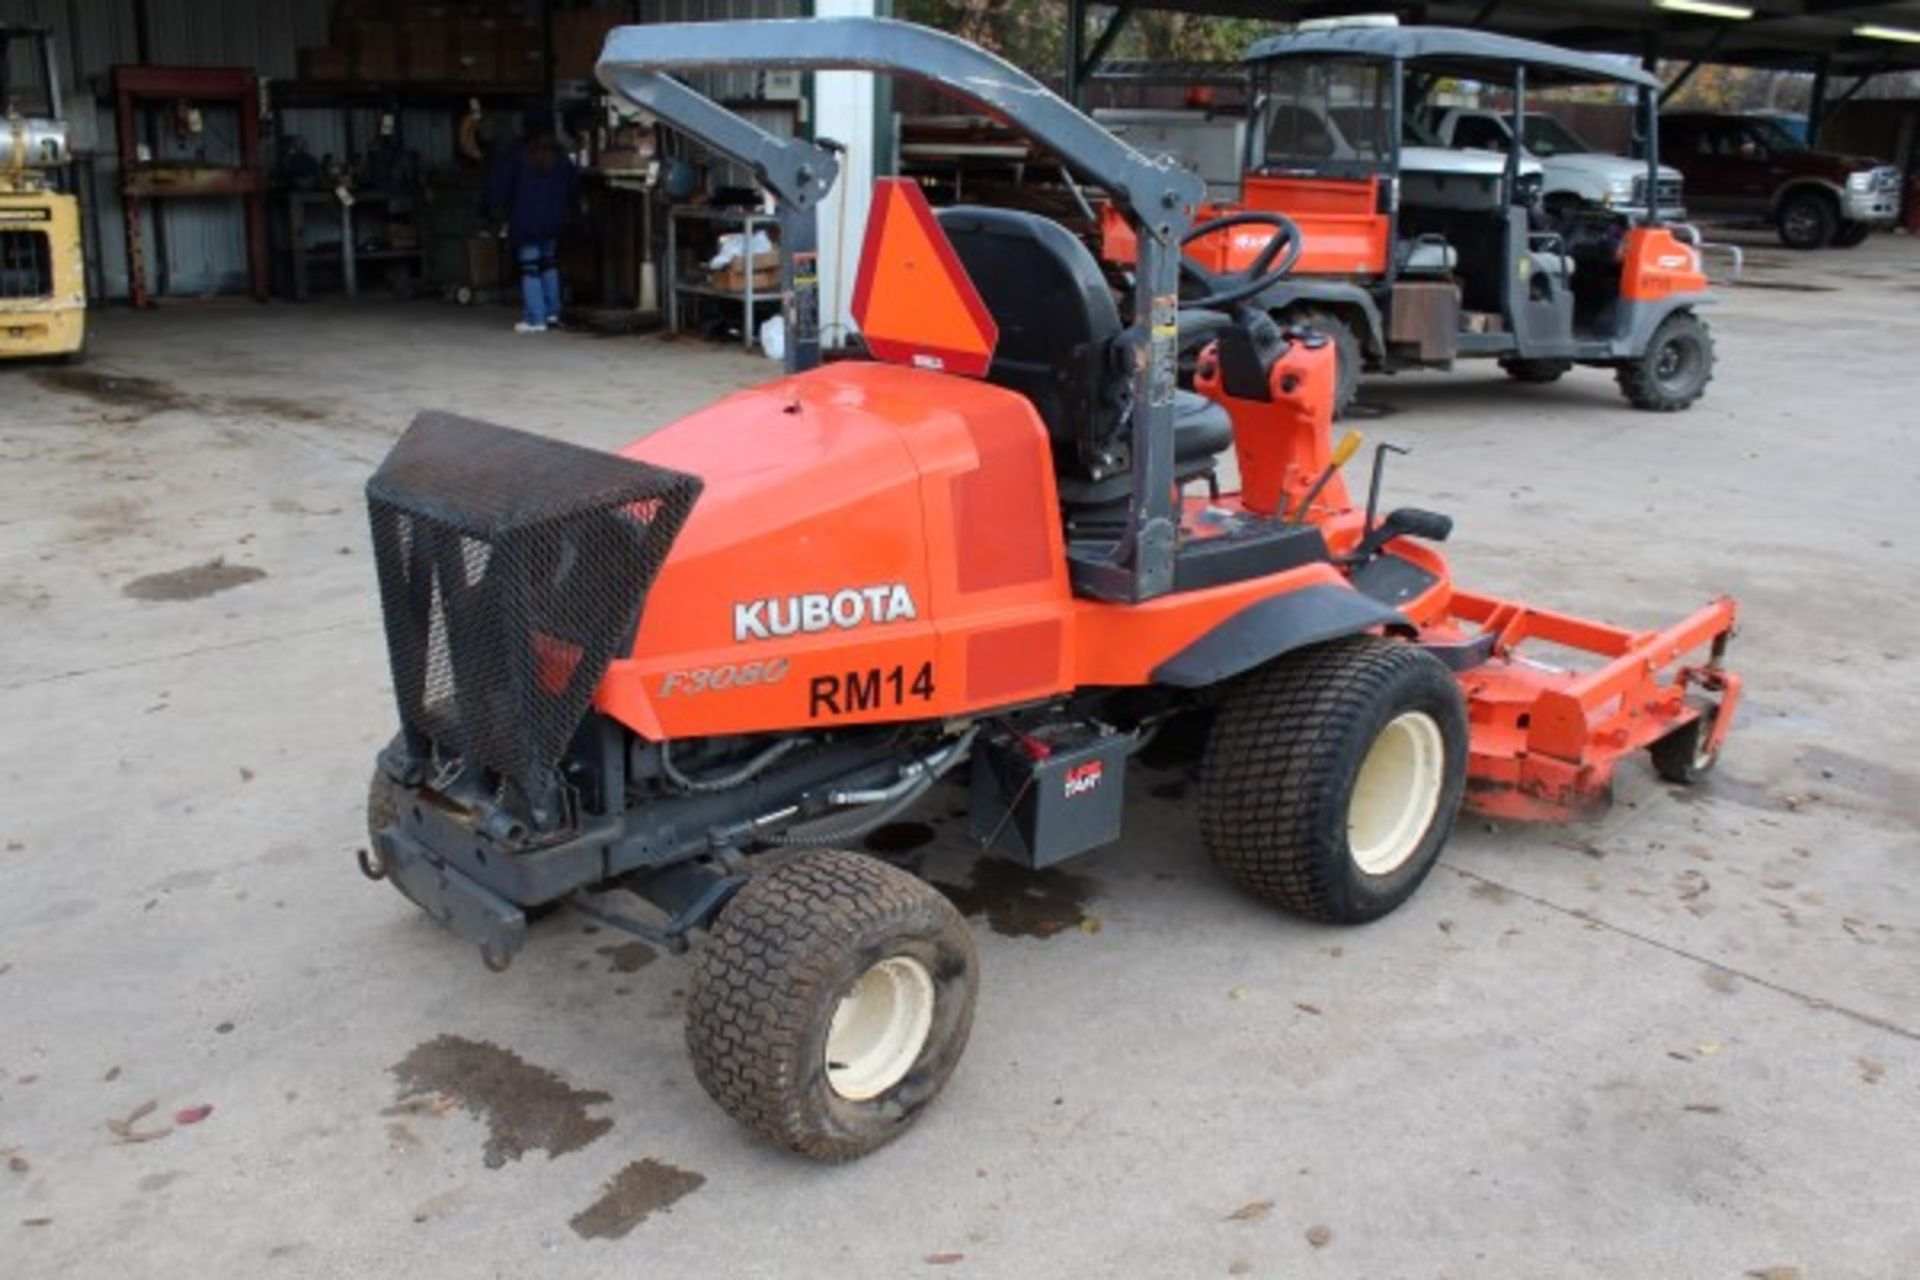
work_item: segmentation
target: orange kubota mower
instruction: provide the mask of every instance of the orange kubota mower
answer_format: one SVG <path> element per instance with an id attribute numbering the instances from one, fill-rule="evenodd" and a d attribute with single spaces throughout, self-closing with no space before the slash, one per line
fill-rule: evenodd
<path id="1" fill-rule="evenodd" d="M 1358 924 L 1390 913 L 1428 874 L 1462 805 L 1504 817 L 1558 817 L 1603 804 L 1619 757 L 1649 747 L 1662 774 L 1685 781 L 1713 763 L 1739 688 L 1719 662 L 1735 616 L 1724 599 L 1665 632 L 1634 633 L 1456 590 L 1437 550 L 1451 522 L 1430 512 L 1355 508 L 1330 441 L 1333 348 L 1244 304 L 1291 268 L 1300 239 L 1284 216 L 1240 214 L 1270 240 L 1246 271 L 1221 278 L 1181 255 L 1201 186 L 1189 173 L 1145 159 L 1011 66 L 955 38 L 888 20 L 834 20 L 648 26 L 614 32 L 598 69 L 610 89 L 751 168 L 779 204 L 789 372 L 606 454 L 445 415 L 421 415 L 368 483 L 369 504 L 401 731 L 374 770 L 363 864 L 504 967 L 523 940 L 529 911 L 559 902 L 678 952 L 702 931 L 686 1034 L 698 1079 L 727 1112 L 770 1140 L 818 1159 L 851 1159 L 898 1135 L 942 1088 L 966 1045 L 979 974 L 966 924 L 938 891 L 896 866 L 842 849 L 965 767 L 975 839 L 991 853 L 1041 868 L 1117 838 L 1129 757 L 1157 733 L 1203 729 L 1201 837 L 1214 861 L 1247 892 L 1315 919 Z M 913 185 L 879 184 L 854 307 L 875 360 L 819 363 L 813 211 L 838 174 L 833 146 L 768 136 L 668 74 L 772 67 L 916 75 L 1023 129 L 1117 201 L 1142 245 L 1134 296 L 1117 300 L 1082 242 L 1033 214 L 970 207 L 932 214 Z M 1577 673 L 1522 657 L 1533 638 L 1593 654 Z M 1175 390 L 1176 347 L 1199 344 L 1197 393 Z M 1219 493 L 1216 467 L 1231 448 L 1245 483 Z"/>

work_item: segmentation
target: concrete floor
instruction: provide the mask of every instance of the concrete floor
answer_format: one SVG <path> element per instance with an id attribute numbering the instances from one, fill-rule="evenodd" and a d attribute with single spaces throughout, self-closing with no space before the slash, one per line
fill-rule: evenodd
<path id="1" fill-rule="evenodd" d="M 1747 704 L 1722 770 L 1698 793 L 1675 793 L 1633 760 L 1605 820 L 1556 830 L 1463 823 L 1440 868 L 1407 909 L 1365 930 L 1313 928 L 1238 898 L 1205 863 L 1177 774 L 1136 773 L 1128 839 L 1043 882 L 971 873 L 943 799 L 922 869 L 976 906 L 986 981 L 971 1050 L 948 1092 L 910 1136 L 855 1167 L 818 1169 L 751 1143 L 698 1090 L 681 1047 L 679 964 L 559 917 L 503 977 L 352 866 L 370 761 L 391 720 L 359 486 L 415 408 L 443 407 L 604 446 L 651 428 L 772 367 L 698 342 L 512 336 L 509 314 L 417 305 L 226 307 L 98 316 L 93 359 L 79 370 L 0 370 L 0 707 L 0 1276 L 682 1275 L 1892 1277 L 1920 1272 L 1920 560 L 1914 327 L 1920 243 L 1885 236 L 1856 251 L 1795 258 L 1763 248 L 1715 314 L 1722 370 L 1704 404 L 1677 418 L 1631 413 L 1602 372 L 1517 389 L 1489 368 L 1369 383 L 1370 434 L 1416 448 L 1391 474 L 1392 499 L 1452 511 L 1461 581 L 1639 625 L 1673 617 L 1723 589 L 1741 596 Z"/>

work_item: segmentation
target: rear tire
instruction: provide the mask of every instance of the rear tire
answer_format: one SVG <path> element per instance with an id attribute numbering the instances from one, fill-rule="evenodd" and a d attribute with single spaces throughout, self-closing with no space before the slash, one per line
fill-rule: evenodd
<path id="1" fill-rule="evenodd" d="M 1820 191 L 1803 190 L 1787 197 L 1781 204 L 1776 215 L 1776 226 L 1779 238 L 1786 247 L 1797 250 L 1812 250 L 1826 247 L 1833 242 L 1840 223 L 1838 212 L 1832 197 Z"/>
<path id="2" fill-rule="evenodd" d="M 1518 382 L 1528 384 L 1543 385 L 1555 382 L 1572 369 L 1573 363 L 1567 360 L 1513 358 L 1500 361 L 1500 367 L 1509 377 Z"/>
<path id="3" fill-rule="evenodd" d="M 722 912 L 699 955 L 689 987 L 686 1037 L 696 1076 L 709 1095 L 739 1123 L 776 1145 L 817 1160 L 839 1162 L 862 1156 L 899 1136 L 942 1089 L 965 1050 L 978 988 L 978 959 L 970 932 L 955 908 L 929 884 L 873 858 L 839 850 L 803 853 L 753 876 Z"/>
<path id="4" fill-rule="evenodd" d="M 1861 221 L 1842 220 L 1832 239 L 1832 246 L 1839 248 L 1855 248 L 1868 239 L 1873 229 L 1873 224 Z"/>
<path id="5" fill-rule="evenodd" d="M 1685 409 L 1701 397 L 1713 375 L 1715 356 L 1714 342 L 1707 324 L 1690 311 L 1676 311 L 1665 318 L 1655 329 L 1642 358 L 1620 365 L 1615 376 L 1622 392 L 1635 408 L 1654 412 L 1676 412 Z"/>
<path id="6" fill-rule="evenodd" d="M 1311 647 L 1271 662 L 1228 688 L 1202 766 L 1201 820 L 1203 840 L 1215 864 L 1244 891 L 1313 920 L 1354 925 L 1383 917 L 1409 898 L 1431 870 L 1452 828 L 1464 792 L 1468 739 L 1464 701 L 1453 675 L 1431 655 L 1402 642 L 1363 635 Z"/>
<path id="7" fill-rule="evenodd" d="M 1284 326 L 1310 329 L 1325 335 L 1334 344 L 1337 358 L 1333 416 L 1337 419 L 1343 416 L 1356 397 L 1363 361 L 1360 339 L 1350 324 L 1334 312 L 1315 307 L 1293 307 L 1282 313 L 1278 320 Z"/>

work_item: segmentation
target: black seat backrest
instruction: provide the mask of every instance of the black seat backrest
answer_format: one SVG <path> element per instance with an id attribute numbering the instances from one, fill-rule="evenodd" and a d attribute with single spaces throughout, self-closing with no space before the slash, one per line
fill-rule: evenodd
<path id="1" fill-rule="evenodd" d="M 986 380 L 1027 397 L 1047 428 L 1057 469 L 1064 475 L 1086 475 L 1086 458 L 1124 424 L 1132 385 L 1124 370 L 1116 369 L 1110 347 L 1123 328 L 1113 295 L 1093 255 L 1077 237 L 1058 224 L 1031 212 L 961 205 L 940 211 L 937 219 L 999 328 L 999 339 Z"/>

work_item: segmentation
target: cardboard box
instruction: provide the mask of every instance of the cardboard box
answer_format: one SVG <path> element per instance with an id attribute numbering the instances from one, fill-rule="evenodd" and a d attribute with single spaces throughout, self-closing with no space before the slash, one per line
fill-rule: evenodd
<path id="1" fill-rule="evenodd" d="M 496 235 L 482 232 L 469 237 L 467 248 L 468 283 L 477 289 L 499 288 L 507 277 L 505 258 L 505 240 Z"/>
<path id="2" fill-rule="evenodd" d="M 330 46 L 313 48 L 299 50 L 299 76 L 302 81 L 321 83 L 341 82 L 351 78 L 353 63 L 348 50 Z"/>
<path id="3" fill-rule="evenodd" d="M 408 79 L 416 82 L 443 83 L 454 79 L 453 27 L 448 19 L 419 18 L 406 20 L 401 26 L 404 65 Z"/>
<path id="4" fill-rule="evenodd" d="M 630 11 L 624 6 L 558 10 L 552 14 L 553 50 L 556 76 L 561 79 L 591 79 L 608 33 L 631 20 Z"/>
<path id="5" fill-rule="evenodd" d="M 497 83 L 500 79 L 501 24 L 496 18 L 456 18 L 453 27 L 454 80 L 470 83 Z"/>
<path id="6" fill-rule="evenodd" d="M 382 82 L 397 80 L 401 77 L 400 35 L 399 26 L 391 21 L 360 21 L 355 27 L 355 71 L 360 80 Z"/>
<path id="7" fill-rule="evenodd" d="M 756 296 L 777 292 L 780 286 L 779 259 L 777 254 L 757 256 L 752 272 L 753 285 Z M 713 288 L 736 293 L 745 293 L 747 272 L 745 262 L 737 260 L 712 274 L 709 281 Z"/>

